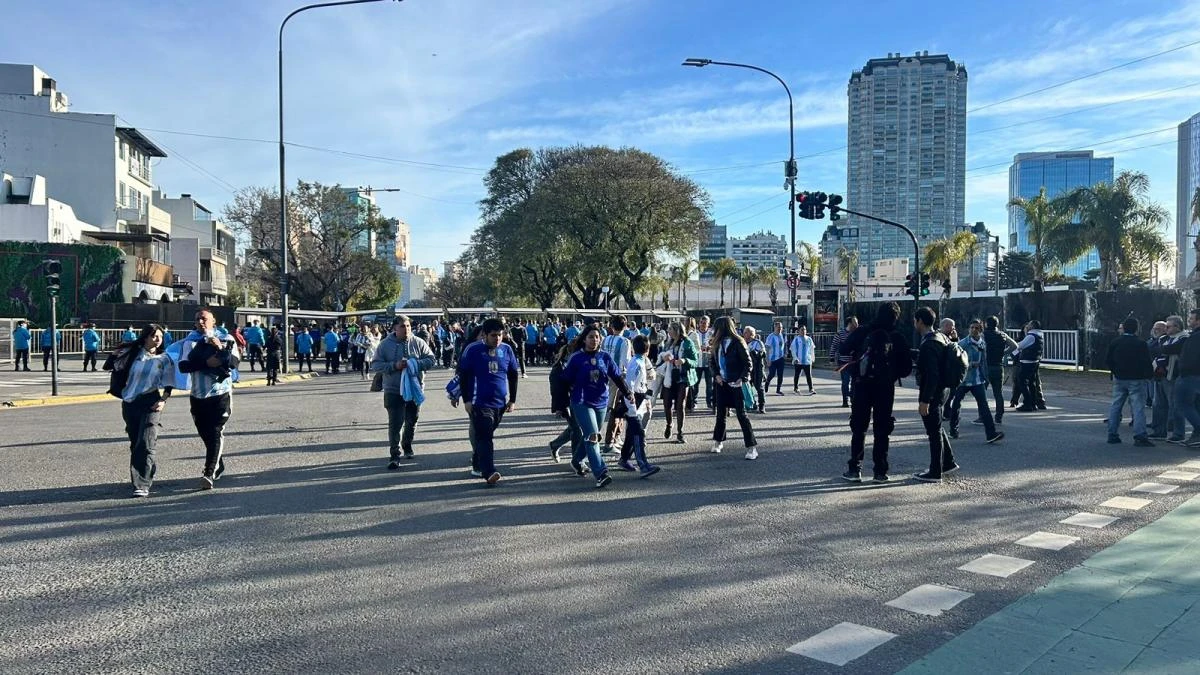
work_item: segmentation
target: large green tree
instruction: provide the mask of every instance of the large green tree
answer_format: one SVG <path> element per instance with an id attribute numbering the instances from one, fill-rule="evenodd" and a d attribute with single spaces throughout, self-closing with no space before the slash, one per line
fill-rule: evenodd
<path id="1" fill-rule="evenodd" d="M 1034 254 L 1026 251 L 1016 251 L 1005 254 L 999 261 L 998 272 L 1000 287 L 1006 289 L 1016 289 L 1028 287 L 1032 284 L 1035 278 L 1035 271 Z"/>
<path id="2" fill-rule="evenodd" d="M 730 258 L 723 258 L 707 263 L 703 263 L 718 281 L 720 285 L 720 306 L 722 309 L 725 305 L 725 285 L 726 281 L 736 276 L 739 269 L 737 262 Z"/>
<path id="3" fill-rule="evenodd" d="M 1099 290 L 1111 290 L 1119 285 L 1122 278 L 1149 277 L 1153 266 L 1171 259 L 1172 249 L 1164 234 L 1169 215 L 1166 209 L 1148 200 L 1149 180 L 1145 173 L 1123 170 L 1112 183 L 1098 183 L 1094 186 L 1078 188 L 1056 200 L 1062 211 L 1070 215 L 1072 219 L 1062 227 L 1051 243 L 1055 259 L 1065 264 L 1077 259 L 1094 247 L 1100 256 Z"/>
<path id="4" fill-rule="evenodd" d="M 1048 198 L 1046 188 L 1042 186 L 1038 196 L 1031 199 L 1016 197 L 1009 201 L 1009 207 L 1019 209 L 1024 214 L 1028 243 L 1034 247 L 1033 258 L 1034 278 L 1032 282 L 1035 290 L 1040 290 L 1044 283 L 1047 265 L 1046 252 L 1048 242 L 1056 239 L 1061 231 L 1070 221 L 1069 209 L 1065 208 L 1063 202 L 1057 202 Z"/>
<path id="5" fill-rule="evenodd" d="M 347 191 L 336 185 L 328 186 L 319 183 L 299 181 L 295 190 L 289 193 L 288 283 L 291 300 L 303 309 L 336 310 L 370 309 L 389 305 L 397 299 L 401 291 L 399 277 L 389 264 L 374 257 L 370 249 L 370 240 L 395 236 L 395 223 L 382 217 L 374 205 L 353 202 Z M 246 251 L 244 284 L 256 281 L 266 288 L 277 290 L 282 267 L 278 192 L 270 188 L 250 187 L 239 191 L 224 209 L 224 218 Z"/>
<path id="6" fill-rule="evenodd" d="M 627 307 L 639 309 L 638 291 L 649 292 L 644 282 L 664 259 L 683 257 L 697 247 L 706 228 L 709 197 L 696 183 L 677 174 L 663 160 L 639 150 L 576 146 L 535 151 L 520 149 L 499 157 L 484 182 L 489 194 L 480 202 L 482 223 L 471 239 L 469 275 L 489 275 L 497 284 L 518 290 L 545 307 L 562 295 L 579 308 L 599 308 L 605 285 L 625 300 Z"/>

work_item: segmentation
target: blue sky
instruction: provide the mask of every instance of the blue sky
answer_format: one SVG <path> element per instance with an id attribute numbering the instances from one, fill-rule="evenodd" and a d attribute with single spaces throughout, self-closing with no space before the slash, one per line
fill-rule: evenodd
<path id="1" fill-rule="evenodd" d="M 413 226 L 413 263 L 435 267 L 457 256 L 475 226 L 483 174 L 497 156 L 514 148 L 581 143 L 633 146 L 658 154 L 702 184 L 713 195 L 713 215 L 734 234 L 788 230 L 787 195 L 782 188 L 782 162 L 787 156 L 787 101 L 774 79 L 741 69 L 680 67 L 688 56 L 751 63 L 776 71 L 794 90 L 799 187 L 839 193 L 845 189 L 846 85 L 850 72 L 889 52 L 946 53 L 968 67 L 968 110 L 1199 40 L 1200 3 L 1178 0 L 969 3 L 831 3 L 695 0 L 409 0 L 309 11 L 290 22 L 285 40 L 287 140 L 326 150 L 289 149 L 288 182 L 298 179 L 406 190 L 378 196 L 386 215 L 403 218 Z M 277 183 L 275 37 L 281 18 L 303 2 L 271 0 L 123 1 L 43 0 L 9 8 L 0 24 L 0 61 L 37 64 L 51 74 L 79 112 L 113 112 L 143 130 L 172 155 L 155 166 L 155 180 L 170 196 L 188 192 L 216 211 L 229 201 L 233 188 Z M 996 231 L 1006 228 L 1007 166 L 1016 152 L 1086 149 L 1117 157 L 1117 168 L 1149 173 L 1155 199 L 1175 211 L 1175 125 L 1200 110 L 1200 44 L 1036 95 L 969 113 L 966 219 L 985 221 Z M 816 242 L 825 224 L 799 221 L 799 239 Z M 168 131 L 273 141 L 220 140 Z"/>

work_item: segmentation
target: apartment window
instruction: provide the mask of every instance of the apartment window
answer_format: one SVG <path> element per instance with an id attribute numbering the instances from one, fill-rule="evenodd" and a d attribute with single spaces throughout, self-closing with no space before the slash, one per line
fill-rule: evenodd
<path id="1" fill-rule="evenodd" d="M 122 141 L 118 141 L 118 152 L 120 160 L 126 160 L 126 144 Z"/>

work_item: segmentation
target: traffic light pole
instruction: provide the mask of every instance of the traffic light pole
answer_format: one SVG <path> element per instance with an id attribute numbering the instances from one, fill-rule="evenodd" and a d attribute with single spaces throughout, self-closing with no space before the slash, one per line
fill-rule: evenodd
<path id="1" fill-rule="evenodd" d="M 914 232 L 908 227 L 898 222 L 851 210 L 841 206 L 831 207 L 831 213 L 845 213 L 853 215 L 869 220 L 893 226 L 901 229 L 908 235 L 914 246 L 914 259 L 916 272 L 915 273 L 918 283 L 921 277 L 920 256 L 920 251 L 918 242 Z M 919 337 L 914 337 L 914 350 L 918 343 Z M 914 295 L 914 312 L 918 297 Z"/>
<path id="2" fill-rule="evenodd" d="M 49 330 L 51 331 L 51 373 L 52 396 L 58 396 L 58 367 L 59 363 L 57 323 L 57 295 L 51 295 L 50 298 L 51 321 Z"/>

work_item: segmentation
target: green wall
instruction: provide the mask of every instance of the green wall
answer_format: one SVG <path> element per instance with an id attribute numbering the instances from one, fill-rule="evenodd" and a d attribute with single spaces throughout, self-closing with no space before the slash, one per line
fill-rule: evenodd
<path id="1" fill-rule="evenodd" d="M 27 317 L 36 327 L 49 323 L 50 303 L 45 287 L 43 261 L 54 257 L 62 262 L 58 308 L 58 320 L 60 325 L 69 318 L 86 316 L 91 302 L 125 303 L 122 285 L 122 252 L 115 247 L 103 245 L 34 243 L 28 242 L 0 241 L 0 311 L 0 317 Z"/>

